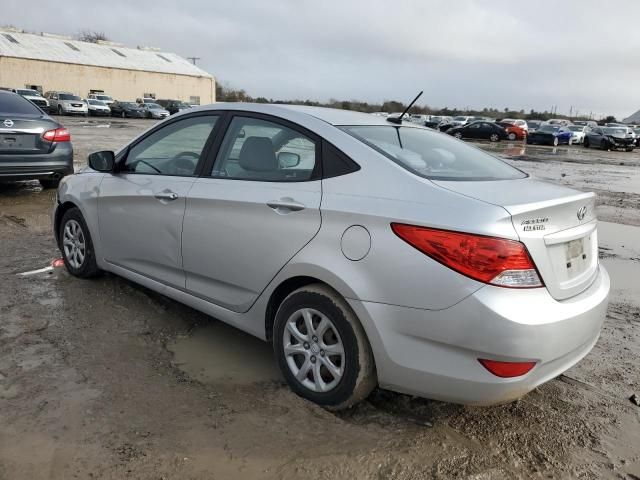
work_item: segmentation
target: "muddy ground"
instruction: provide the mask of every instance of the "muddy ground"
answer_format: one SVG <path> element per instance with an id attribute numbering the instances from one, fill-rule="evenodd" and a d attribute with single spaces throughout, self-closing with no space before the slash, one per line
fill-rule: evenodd
<path id="1" fill-rule="evenodd" d="M 63 269 L 21 278 L 15 274 L 45 266 L 58 255 L 51 233 L 49 217 L 54 195 L 32 182 L 0 188 L 0 480 L 94 478 L 121 479 L 333 478 L 376 479 L 468 478 L 473 479 L 516 478 L 640 478 L 640 408 L 628 399 L 634 393 L 640 394 L 640 157 L 637 153 L 588 151 L 579 147 L 531 148 L 518 143 L 504 143 L 499 146 L 483 145 L 528 172 L 551 181 L 598 193 L 601 257 L 612 275 L 613 297 L 601 337 L 591 354 L 571 370 L 512 404 L 488 408 L 471 408 L 378 391 L 366 402 L 337 416 L 295 397 L 282 382 L 268 345 L 190 309 L 110 274 L 91 282 L 71 278 Z M 146 121 L 103 120 L 92 122 L 64 118 L 72 133 L 79 166 L 90 150 L 118 147 L 153 123 Z"/>

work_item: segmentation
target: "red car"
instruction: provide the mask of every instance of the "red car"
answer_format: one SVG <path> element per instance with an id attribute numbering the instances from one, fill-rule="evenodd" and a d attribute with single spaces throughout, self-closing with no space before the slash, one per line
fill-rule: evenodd
<path id="1" fill-rule="evenodd" d="M 506 129 L 507 135 L 508 140 L 525 140 L 527 136 L 527 131 L 520 127 L 514 124 L 507 122 L 498 122 L 496 123 Z"/>

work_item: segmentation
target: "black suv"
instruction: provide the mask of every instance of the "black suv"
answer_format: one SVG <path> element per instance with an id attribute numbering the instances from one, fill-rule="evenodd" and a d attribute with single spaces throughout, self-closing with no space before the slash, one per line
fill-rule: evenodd
<path id="1" fill-rule="evenodd" d="M 172 115 L 179 112 L 179 111 L 184 110 L 191 108 L 191 105 L 179 100 L 162 99 L 155 101 L 165 109 Z"/>

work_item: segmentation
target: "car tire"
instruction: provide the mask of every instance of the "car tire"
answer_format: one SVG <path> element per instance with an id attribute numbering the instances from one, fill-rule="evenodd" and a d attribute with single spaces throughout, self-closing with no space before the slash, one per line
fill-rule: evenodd
<path id="1" fill-rule="evenodd" d="M 610 148 L 607 141 L 603 139 L 600 144 L 601 149 L 604 150 L 610 150 Z"/>
<path id="2" fill-rule="evenodd" d="M 61 251 L 66 268 L 73 275 L 80 278 L 90 278 L 98 276 L 101 272 L 97 265 L 92 241 L 90 233 L 85 221 L 79 209 L 74 207 L 66 211 L 61 219 L 58 231 L 59 246 Z"/>
<path id="3" fill-rule="evenodd" d="M 559 141 L 558 137 L 554 137 L 553 144 L 553 146 L 557 146 L 559 145 Z"/>
<path id="4" fill-rule="evenodd" d="M 58 104 L 57 111 L 58 115 L 63 115 L 63 110 L 61 106 L 59 105 Z"/>
<path id="5" fill-rule="evenodd" d="M 634 147 L 628 147 L 630 148 L 626 148 L 627 153 L 628 152 L 632 152 L 634 151 Z"/>
<path id="6" fill-rule="evenodd" d="M 590 146 L 589 140 L 588 137 L 585 137 L 584 142 L 583 140 L 583 145 L 585 148 L 589 148 Z"/>
<path id="7" fill-rule="evenodd" d="M 513 141 L 515 141 L 517 139 L 517 135 L 513 132 L 508 134 L 508 140 Z"/>
<path id="8" fill-rule="evenodd" d="M 495 133 L 490 135 L 489 140 L 494 143 L 499 141 L 500 140 L 500 136 L 497 134 Z"/>
<path id="9" fill-rule="evenodd" d="M 126 113 L 123 111 L 122 110 L 121 116 L 122 118 L 126 118 Z"/>
<path id="10" fill-rule="evenodd" d="M 462 139 L 463 137 L 462 133 L 460 132 L 455 132 L 453 135 L 454 137 L 458 139 Z"/>
<path id="11" fill-rule="evenodd" d="M 59 185 L 60 181 L 59 177 L 58 179 L 42 179 L 38 181 L 41 185 L 43 189 L 57 189 Z"/>
<path id="12" fill-rule="evenodd" d="M 273 345 L 280 369 L 291 389 L 298 395 L 331 410 L 338 410 L 350 407 L 367 398 L 377 383 L 373 354 L 364 330 L 353 311 L 342 297 L 330 288 L 321 284 L 312 284 L 296 290 L 287 296 L 278 308 L 274 324 Z"/>

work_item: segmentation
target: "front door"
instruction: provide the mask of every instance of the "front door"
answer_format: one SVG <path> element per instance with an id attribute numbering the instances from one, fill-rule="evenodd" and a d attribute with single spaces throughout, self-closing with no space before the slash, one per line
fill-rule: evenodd
<path id="1" fill-rule="evenodd" d="M 222 142 L 214 165 L 208 175 L 196 180 L 188 196 L 183 229 L 183 257 L 187 290 L 200 297 L 236 312 L 246 312 L 258 296 L 283 266 L 314 237 L 320 227 L 321 180 L 319 174 L 319 139 L 297 126 L 266 116 L 233 116 Z"/>
<path id="2" fill-rule="evenodd" d="M 201 159 L 206 153 L 218 116 L 205 115 L 185 118 L 169 123 L 145 137 L 131 148 L 119 167 L 119 173 L 106 175 L 100 187 L 98 209 L 102 254 L 107 262 L 175 287 L 184 288 L 185 284 L 181 253 L 181 233 L 187 195 L 195 180 Z"/>

